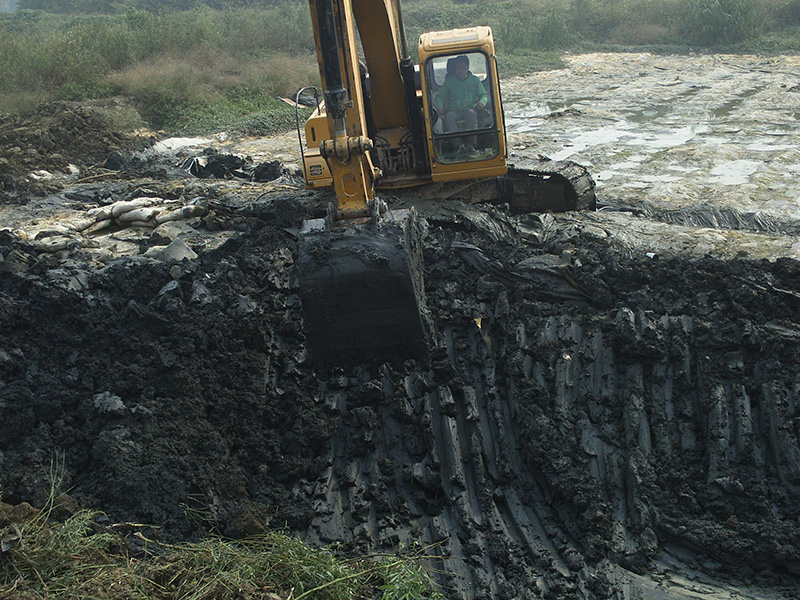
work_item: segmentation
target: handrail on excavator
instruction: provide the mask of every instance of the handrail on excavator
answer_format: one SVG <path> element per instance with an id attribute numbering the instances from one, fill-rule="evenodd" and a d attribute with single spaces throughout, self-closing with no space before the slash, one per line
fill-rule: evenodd
<path id="1" fill-rule="evenodd" d="M 300 105 L 300 98 L 303 93 L 308 90 L 314 90 L 314 94 L 317 112 L 320 112 L 320 97 L 319 90 L 314 86 L 305 86 L 297 91 L 294 99 L 295 103 L 296 128 L 297 132 L 303 170 L 304 174 L 307 170 L 306 159 L 304 149 L 304 145 L 301 133 L 299 109 Z"/>

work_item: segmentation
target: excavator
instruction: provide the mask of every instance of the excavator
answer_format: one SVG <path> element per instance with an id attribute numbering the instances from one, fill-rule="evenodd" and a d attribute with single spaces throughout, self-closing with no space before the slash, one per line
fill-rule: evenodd
<path id="1" fill-rule="evenodd" d="M 502 102 L 492 30 L 487 25 L 421 34 L 415 64 L 408 51 L 400 0 L 309 0 L 323 95 L 304 127 L 305 143 L 298 127 L 306 188 L 335 192 L 326 217 L 307 221 L 300 236 L 298 262 L 300 290 L 308 348 L 314 361 L 327 367 L 412 359 L 426 360 L 435 344 L 432 321 L 425 304 L 421 228 L 415 209 L 390 211 L 380 195 L 411 188 L 419 198 L 507 204 L 513 212 L 582 210 L 595 207 L 594 182 L 581 165 L 540 159 L 509 165 Z M 447 95 L 456 83 L 447 79 L 469 77 L 478 100 L 453 111 Z"/>

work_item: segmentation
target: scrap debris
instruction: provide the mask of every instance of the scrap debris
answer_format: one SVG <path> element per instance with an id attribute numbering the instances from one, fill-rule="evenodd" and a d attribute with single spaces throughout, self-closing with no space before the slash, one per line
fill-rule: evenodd
<path id="1" fill-rule="evenodd" d="M 279 178 L 283 173 L 283 165 L 278 161 L 268 161 L 254 165 L 251 157 L 234 154 L 220 153 L 212 149 L 208 149 L 202 155 L 191 157 L 183 162 L 182 168 L 199 178 L 216 178 L 220 179 L 235 178 L 251 181 L 262 182 L 272 181 Z"/>

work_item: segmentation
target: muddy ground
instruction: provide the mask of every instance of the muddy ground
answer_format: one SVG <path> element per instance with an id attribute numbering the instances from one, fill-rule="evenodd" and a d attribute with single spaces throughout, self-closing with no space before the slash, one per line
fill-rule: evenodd
<path id="1" fill-rule="evenodd" d="M 113 522 L 153 523 L 164 540 L 191 539 L 209 532 L 236 537 L 283 527 L 316 544 L 338 543 L 355 552 L 389 551 L 415 545 L 427 546 L 447 598 L 776 598 L 800 597 L 800 264 L 797 259 L 798 65 L 795 58 L 588 55 L 571 57 L 569 69 L 504 82 L 511 145 L 520 156 L 557 155 L 588 164 L 598 176 L 601 211 L 586 215 L 510 216 L 502 208 L 419 205 L 425 221 L 425 280 L 437 344 L 429 363 L 410 361 L 322 372 L 309 361 L 294 264 L 300 223 L 320 210 L 321 200 L 298 186 L 291 174 L 297 160 L 292 134 L 265 140 L 169 140 L 149 153 L 131 143 L 99 143 L 100 158 L 75 157 L 75 171 L 54 176 L 51 193 L 31 194 L 10 168 L 0 212 L 0 412 L 0 482 L 3 502 L 42 504 L 49 490 L 54 458 L 64 466 L 64 488 L 75 502 L 105 511 Z M 179 167 L 208 148 L 250 154 L 252 165 L 279 159 L 286 169 L 278 180 L 198 179 Z M 118 220 L 90 234 L 85 219 L 94 210 L 136 198 L 156 198 L 147 207 L 197 206 L 184 219 L 127 226 Z M 97 167 L 120 148 L 126 152 L 121 171 Z"/>

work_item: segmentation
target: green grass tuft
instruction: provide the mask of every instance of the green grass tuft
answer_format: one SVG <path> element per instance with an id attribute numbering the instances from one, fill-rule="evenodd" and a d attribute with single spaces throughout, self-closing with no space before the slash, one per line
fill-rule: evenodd
<path id="1" fill-rule="evenodd" d="M 129 541 L 113 527 L 98 525 L 99 512 L 79 510 L 61 523 L 51 519 L 63 499 L 60 492 L 66 477 L 63 456 L 56 456 L 49 469 L 50 492 L 44 509 L 37 511 L 28 505 L 13 507 L 0 503 L 3 547 L 0 557 L 0 598 L 45 598 L 57 600 L 240 600 L 244 598 L 266 598 L 273 593 L 284 599 L 355 600 L 374 590 L 381 590 L 383 600 L 409 600 L 422 597 L 441 599 L 422 561 L 429 558 L 421 550 L 402 556 L 379 556 L 350 560 L 339 557 L 330 549 L 312 547 L 295 537 L 272 531 L 244 540 L 234 541 L 212 538 L 195 543 L 167 545 L 146 538 L 140 533 L 147 528 L 127 524 L 125 528 L 146 549 L 132 556 Z"/>
<path id="2" fill-rule="evenodd" d="M 165 545 L 149 541 L 151 553 L 143 558 L 130 557 L 125 539 L 111 529 L 97 525 L 98 512 L 80 511 L 61 524 L 45 521 L 44 515 L 19 526 L 21 541 L 5 553 L 0 564 L 0 597 L 36 597 L 73 600 L 92 598 L 100 600 L 119 598 L 130 600 L 232 600 L 244 597 L 263 598 L 274 593 L 283 598 L 325 600 L 352 600 L 362 597 L 369 590 L 381 590 L 383 600 L 409 600 L 422 597 L 441 598 L 425 568 L 421 566 L 422 554 L 365 558 L 353 561 L 340 558 L 331 550 L 313 548 L 296 538 L 277 532 L 270 532 L 243 541 L 230 541 L 214 538 L 195 543 Z"/>

